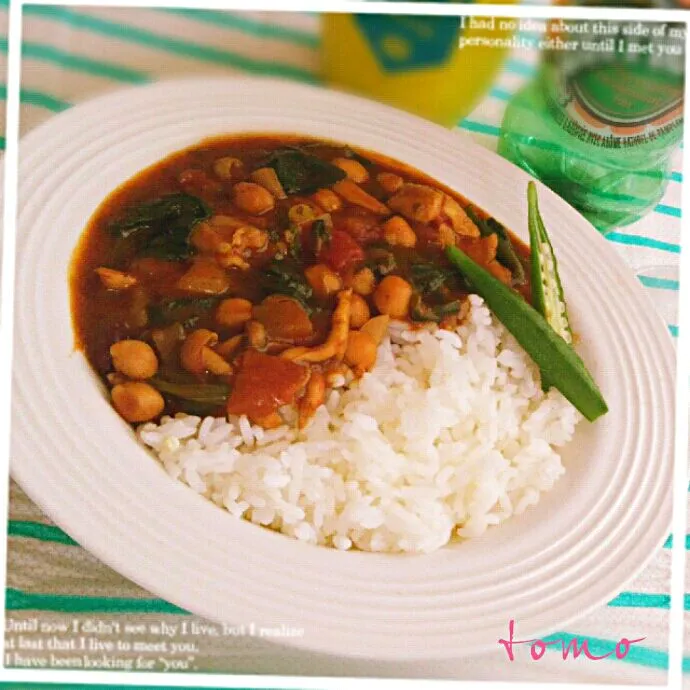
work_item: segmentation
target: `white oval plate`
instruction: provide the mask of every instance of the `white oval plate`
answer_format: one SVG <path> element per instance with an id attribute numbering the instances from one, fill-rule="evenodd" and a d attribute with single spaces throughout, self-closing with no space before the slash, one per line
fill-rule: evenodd
<path id="1" fill-rule="evenodd" d="M 526 239 L 526 173 L 466 138 L 418 118 L 372 102 L 316 88 L 269 80 L 208 79 L 159 83 L 106 95 L 55 117 L 21 141 L 12 445 L 12 475 L 53 520 L 98 558 L 148 590 L 192 612 L 215 621 L 303 629 L 304 634 L 277 641 L 334 654 L 381 659 L 450 658 L 496 649 L 512 618 L 522 639 L 551 632 L 614 596 L 662 544 L 670 526 L 673 442 L 674 354 L 667 330 L 632 274 L 603 239 L 577 212 L 540 184 L 541 208 L 556 251 L 574 324 L 582 339 L 579 349 L 610 404 L 610 413 L 594 424 L 583 422 L 565 453 L 566 474 L 535 508 L 474 540 L 421 557 L 342 552 L 303 543 L 234 518 L 170 478 L 136 441 L 129 427 L 115 414 L 83 355 L 73 350 L 67 275 L 69 258 L 91 214 L 115 187 L 167 155 L 209 136 L 237 132 L 295 132 L 352 143 L 405 161 L 458 191 Z"/>

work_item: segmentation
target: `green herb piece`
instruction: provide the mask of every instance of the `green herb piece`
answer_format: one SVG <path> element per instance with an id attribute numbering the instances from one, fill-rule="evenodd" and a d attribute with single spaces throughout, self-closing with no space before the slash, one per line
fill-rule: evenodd
<path id="1" fill-rule="evenodd" d="M 462 305 L 460 300 L 453 300 L 453 301 L 440 305 L 433 307 L 434 312 L 440 317 L 448 316 L 459 313 L 461 310 Z"/>
<path id="2" fill-rule="evenodd" d="M 511 271 L 512 275 L 512 285 L 517 286 L 524 285 L 526 280 L 525 272 L 522 263 L 513 246 L 507 231 L 504 226 L 492 217 L 485 220 L 480 218 L 470 206 L 466 210 L 469 217 L 478 228 L 482 237 L 485 237 L 492 234 L 497 234 L 498 240 L 496 253 L 496 257 L 499 262 Z"/>
<path id="3" fill-rule="evenodd" d="M 275 151 L 264 165 L 273 168 L 286 194 L 310 194 L 322 188 L 330 187 L 346 177 L 345 172 L 336 166 L 298 148 L 288 147 Z"/>
<path id="4" fill-rule="evenodd" d="M 331 241 L 332 237 L 332 233 L 331 229 L 323 218 L 319 218 L 313 222 L 311 229 L 314 236 L 317 240 L 323 243 L 327 243 Z"/>
<path id="5" fill-rule="evenodd" d="M 301 258 L 302 250 L 301 233 L 300 228 L 294 227 L 284 233 L 285 240 L 288 246 L 288 255 L 294 259 Z"/>
<path id="6" fill-rule="evenodd" d="M 397 262 L 394 254 L 386 249 L 376 247 L 372 247 L 367 250 L 366 255 L 365 266 L 372 270 L 376 278 L 379 279 L 389 274 L 397 268 Z"/>
<path id="7" fill-rule="evenodd" d="M 175 322 L 182 322 L 185 327 L 193 326 L 199 318 L 215 308 L 220 301 L 219 297 L 188 298 L 172 299 L 148 306 L 148 318 L 150 326 L 159 327 Z"/>
<path id="8" fill-rule="evenodd" d="M 121 256 L 134 247 L 139 255 L 176 260 L 187 258 L 194 252 L 188 241 L 195 224 L 211 216 L 211 211 L 202 200 L 189 194 L 179 193 L 164 196 L 154 201 L 141 203 L 130 207 L 123 217 L 109 224 L 108 230 L 117 240 L 114 250 L 117 256 Z"/>
<path id="9" fill-rule="evenodd" d="M 314 220 L 310 229 L 310 242 L 314 253 L 317 257 L 324 247 L 332 241 L 332 221 L 330 215 L 328 214 Z"/>
<path id="10" fill-rule="evenodd" d="M 158 377 L 151 377 L 147 382 L 164 394 L 187 401 L 217 407 L 225 405 L 230 391 L 229 385 L 221 384 L 179 383 L 168 381 Z"/>
<path id="11" fill-rule="evenodd" d="M 461 309 L 461 303 L 458 299 L 445 304 L 432 306 L 427 305 L 419 294 L 415 293 L 411 300 L 410 316 L 413 321 L 422 322 L 438 322 L 442 321 L 444 317 L 459 313 Z"/>
<path id="12" fill-rule="evenodd" d="M 286 260 L 278 262 L 274 261 L 262 272 L 260 280 L 262 288 L 266 294 L 283 294 L 297 299 L 307 311 L 311 311 L 308 302 L 313 294 L 312 289 L 305 280 L 299 267 Z"/>
<path id="13" fill-rule="evenodd" d="M 454 277 L 454 272 L 429 262 L 419 262 L 410 265 L 410 279 L 416 290 L 423 294 L 427 294 L 435 292 L 441 288 L 448 280 Z"/>
<path id="14" fill-rule="evenodd" d="M 484 300 L 488 306 L 539 367 L 542 375 L 570 401 L 590 422 L 607 413 L 608 407 L 599 389 L 575 350 L 561 337 L 553 329 L 536 309 L 531 306 L 518 294 L 495 278 L 456 247 L 447 247 L 446 252 L 447 258 L 471 283 L 474 289 Z"/>

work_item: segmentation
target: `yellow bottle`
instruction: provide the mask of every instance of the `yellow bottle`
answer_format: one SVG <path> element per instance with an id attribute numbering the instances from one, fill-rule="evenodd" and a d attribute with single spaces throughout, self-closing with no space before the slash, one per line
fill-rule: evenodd
<path id="1" fill-rule="evenodd" d="M 453 127 L 471 111 L 490 86 L 509 49 L 515 20 L 495 17 L 453 17 L 350 14 L 325 14 L 322 18 L 322 67 L 325 80 L 329 85 L 373 98 L 412 112 L 448 127 Z M 482 4 L 490 0 L 477 0 Z"/>

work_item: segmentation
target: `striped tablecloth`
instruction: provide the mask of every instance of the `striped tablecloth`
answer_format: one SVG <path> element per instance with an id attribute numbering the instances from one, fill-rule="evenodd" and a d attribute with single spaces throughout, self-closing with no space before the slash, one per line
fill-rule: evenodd
<path id="1" fill-rule="evenodd" d="M 113 88 L 185 75 L 267 74 L 318 84 L 319 33 L 317 16 L 308 14 L 232 13 L 198 10 L 131 10 L 116 8 L 67 8 L 31 6 L 25 8 L 21 100 L 21 130 L 24 134 L 62 110 Z M 524 656 L 511 664 L 499 653 L 442 664 L 373 664 L 296 652 L 248 637 L 224 638 L 203 643 L 194 662 L 198 670 L 251 673 L 481 679 L 665 683 L 667 661 L 670 557 L 670 539 L 645 570 L 612 601 L 553 635 L 588 638 L 593 654 L 608 653 L 620 638 L 644 638 L 623 661 L 564 660 L 554 651 L 537 663 Z M 61 531 L 13 484 L 11 489 L 7 604 L 10 623 L 39 617 L 42 621 L 98 620 L 178 623 L 198 620 L 136 586 L 96 560 Z M 653 212 L 636 224 L 612 232 L 607 238 L 652 294 L 672 333 L 676 333 L 677 266 L 680 247 L 680 154 L 676 155 L 666 196 Z M 467 135 L 494 151 L 502 113 L 512 94 L 534 74 L 536 55 L 513 54 L 486 98 L 458 127 L 458 136 Z M 0 39 L 6 52 L 7 35 Z"/>

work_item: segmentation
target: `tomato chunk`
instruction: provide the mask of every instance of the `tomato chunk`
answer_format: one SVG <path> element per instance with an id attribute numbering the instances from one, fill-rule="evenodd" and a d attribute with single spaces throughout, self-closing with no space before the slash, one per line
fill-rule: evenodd
<path id="1" fill-rule="evenodd" d="M 342 272 L 353 264 L 364 260 L 364 253 L 361 247 L 348 233 L 333 229 L 330 241 L 326 243 L 319 254 L 319 261 L 327 264 L 337 272 Z"/>

